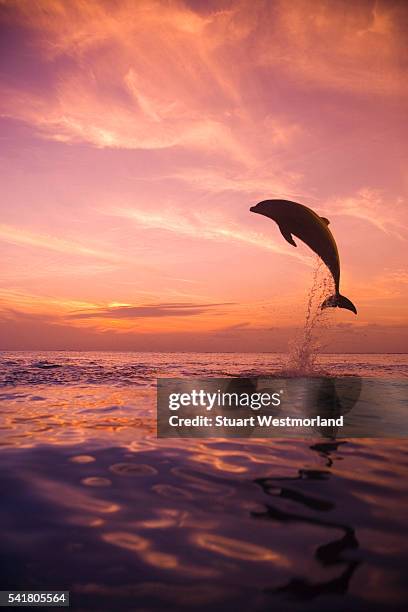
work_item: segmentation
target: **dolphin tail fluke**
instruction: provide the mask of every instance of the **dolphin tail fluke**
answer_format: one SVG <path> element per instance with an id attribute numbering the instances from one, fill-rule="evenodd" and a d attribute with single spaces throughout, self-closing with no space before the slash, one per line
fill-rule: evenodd
<path id="1" fill-rule="evenodd" d="M 353 303 L 349 299 L 344 296 L 340 294 L 334 294 L 326 299 L 321 306 L 321 310 L 330 307 L 337 307 L 347 309 L 351 311 L 355 314 L 357 314 L 357 310 Z"/>

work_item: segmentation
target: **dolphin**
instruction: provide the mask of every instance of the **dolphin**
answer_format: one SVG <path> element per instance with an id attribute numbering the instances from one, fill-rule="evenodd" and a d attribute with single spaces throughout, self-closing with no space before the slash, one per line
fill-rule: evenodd
<path id="1" fill-rule="evenodd" d="M 336 307 L 347 309 L 357 314 L 356 308 L 350 300 L 341 294 L 339 290 L 340 274 L 340 264 L 337 246 L 329 227 L 329 220 L 316 214 L 313 210 L 301 204 L 285 200 L 274 199 L 262 201 L 250 208 L 250 211 L 270 218 L 276 222 L 283 236 L 287 242 L 296 247 L 292 234 L 304 242 L 321 258 L 328 268 L 333 278 L 335 286 L 335 293 L 322 302 L 321 308 Z"/>

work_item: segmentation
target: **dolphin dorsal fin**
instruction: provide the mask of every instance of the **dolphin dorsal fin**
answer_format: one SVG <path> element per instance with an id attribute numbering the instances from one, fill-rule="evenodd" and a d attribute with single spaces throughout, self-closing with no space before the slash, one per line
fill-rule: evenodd
<path id="1" fill-rule="evenodd" d="M 320 217 L 320 219 L 328 225 L 330 224 L 330 221 L 326 218 L 324 217 Z"/>
<path id="2" fill-rule="evenodd" d="M 297 247 L 297 246 L 292 236 L 291 232 L 287 229 L 279 225 L 279 228 L 283 237 L 284 237 L 287 242 L 295 247 Z"/>

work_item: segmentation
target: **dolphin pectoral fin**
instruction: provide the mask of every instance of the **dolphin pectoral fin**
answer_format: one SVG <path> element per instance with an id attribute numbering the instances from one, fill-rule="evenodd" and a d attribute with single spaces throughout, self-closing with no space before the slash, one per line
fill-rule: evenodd
<path id="1" fill-rule="evenodd" d="M 326 218 L 324 217 L 320 217 L 320 219 L 328 225 L 330 224 L 330 221 Z"/>
<path id="2" fill-rule="evenodd" d="M 284 228 L 280 225 L 279 224 L 279 228 L 283 237 L 284 237 L 286 241 L 295 247 L 297 247 L 296 243 L 295 242 L 293 239 L 291 232 L 285 228 Z"/>

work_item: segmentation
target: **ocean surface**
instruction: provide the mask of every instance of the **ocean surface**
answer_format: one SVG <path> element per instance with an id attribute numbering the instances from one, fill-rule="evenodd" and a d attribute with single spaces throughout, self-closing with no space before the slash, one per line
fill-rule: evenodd
<path id="1" fill-rule="evenodd" d="M 317 436 L 313 440 L 253 439 L 204 439 L 156 440 L 156 377 L 287 375 L 287 356 L 278 354 L 2 352 L 0 356 L 0 473 L 1 589 L 39 590 L 56 589 L 71 590 L 71 609 L 125 611 L 194 610 L 315 611 L 406 610 L 408 605 L 406 570 L 408 563 L 408 439 L 328 439 Z M 399 380 L 408 378 L 408 355 L 358 355 L 322 355 L 315 366 L 321 375 Z"/>

